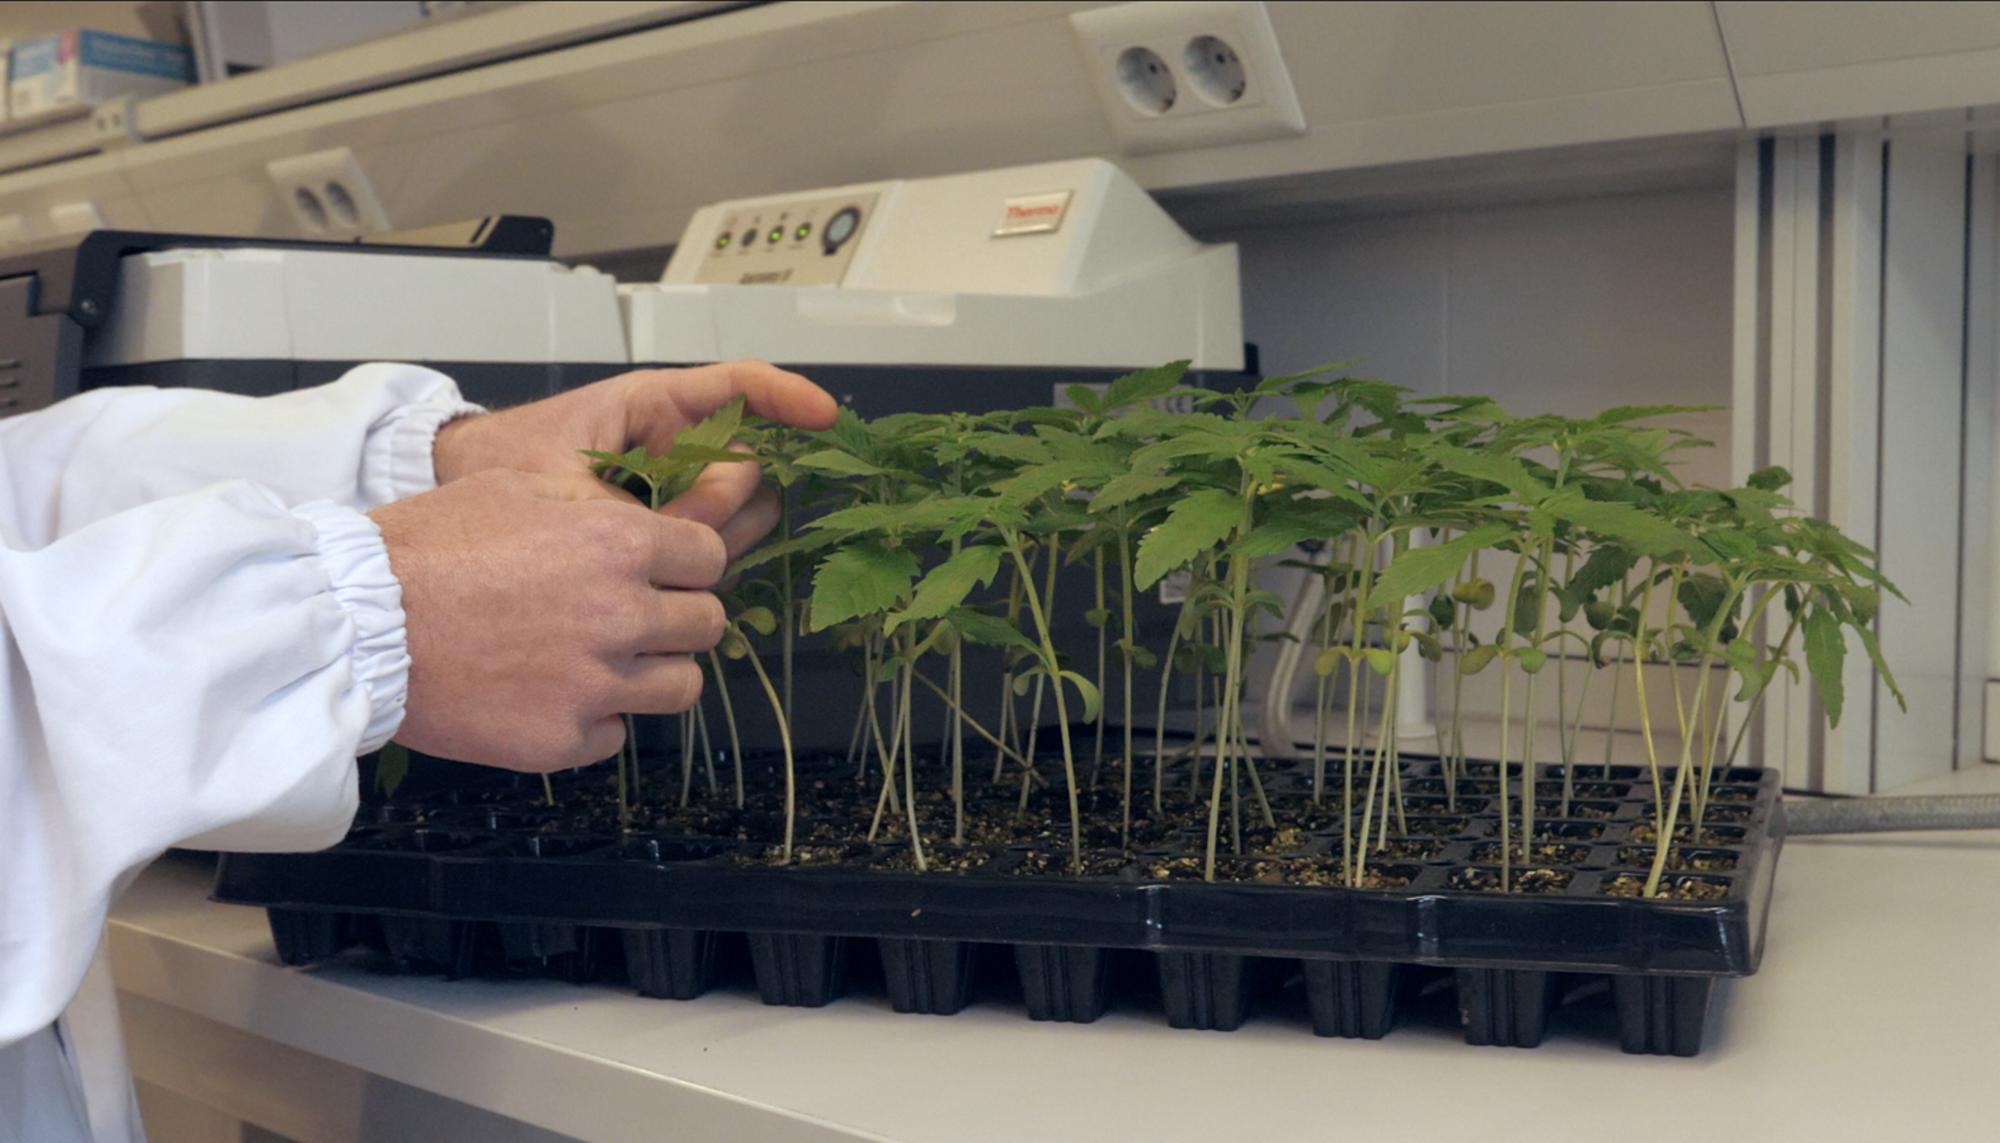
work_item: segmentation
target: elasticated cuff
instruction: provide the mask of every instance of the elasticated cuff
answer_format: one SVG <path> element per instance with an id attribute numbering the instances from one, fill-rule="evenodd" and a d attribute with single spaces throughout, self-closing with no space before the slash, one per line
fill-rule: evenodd
<path id="1" fill-rule="evenodd" d="M 449 391 L 399 410 L 388 424 L 379 429 L 365 459 L 364 487 L 372 492 L 374 503 L 387 503 L 436 488 L 433 451 L 438 430 L 452 419 L 484 412 L 482 407 L 459 399 L 455 386 L 449 386 Z"/>
<path id="2" fill-rule="evenodd" d="M 332 583 L 336 600 L 355 627 L 355 639 L 348 653 L 355 681 L 368 695 L 370 718 L 357 752 L 363 754 L 379 749 L 392 737 L 403 719 L 408 689 L 410 662 L 400 584 L 392 572 L 384 542 L 377 526 L 367 516 L 328 500 L 300 506 L 292 511 L 315 527 L 316 549 Z"/>

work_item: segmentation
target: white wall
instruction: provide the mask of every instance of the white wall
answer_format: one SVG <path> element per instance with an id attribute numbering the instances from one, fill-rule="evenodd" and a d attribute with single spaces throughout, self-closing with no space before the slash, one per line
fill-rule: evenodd
<path id="1" fill-rule="evenodd" d="M 1334 361 L 1355 360 L 1354 372 L 1405 385 L 1421 393 L 1490 394 L 1517 415 L 1550 412 L 1582 416 L 1619 404 L 1726 405 L 1730 399 L 1734 204 L 1729 185 L 1518 205 L 1460 207 L 1415 213 L 1204 234 L 1203 238 L 1241 243 L 1246 336 L 1259 347 L 1263 372 L 1276 375 Z M 1731 480 L 1727 408 L 1680 418 L 1679 423 L 1716 443 L 1717 448 L 1689 453 L 1681 474 L 1687 482 L 1726 485 Z M 1467 684 L 1467 715 L 1498 713 L 1489 671 Z M 1600 682 L 1586 712 L 1586 726 L 1602 723 L 1611 691 Z M 1619 724 L 1636 727 L 1628 671 Z M 1655 721 L 1672 723 L 1671 699 L 1655 695 Z M 1271 583 L 1288 595 L 1291 580 Z"/>

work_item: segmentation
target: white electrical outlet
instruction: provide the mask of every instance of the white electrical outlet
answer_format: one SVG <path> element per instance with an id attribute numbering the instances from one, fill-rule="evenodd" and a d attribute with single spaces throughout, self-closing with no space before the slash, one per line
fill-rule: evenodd
<path id="1" fill-rule="evenodd" d="M 1304 134 L 1305 121 L 1264 3 L 1253 0 L 1188 0 L 1184 2 L 1135 2 L 1077 12 L 1069 16 L 1073 31 L 1108 120 L 1124 151 L 1131 153 L 1183 149 Z"/>
<path id="2" fill-rule="evenodd" d="M 340 147 L 267 163 L 267 172 L 279 196 L 306 238 L 349 239 L 390 230 L 392 226 L 372 183 L 349 148 Z"/>

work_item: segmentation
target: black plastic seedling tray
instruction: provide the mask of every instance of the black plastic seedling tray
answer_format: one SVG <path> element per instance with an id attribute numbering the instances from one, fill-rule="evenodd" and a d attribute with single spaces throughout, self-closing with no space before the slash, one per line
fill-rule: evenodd
<path id="1" fill-rule="evenodd" d="M 1173 1027 L 1236 1029 L 1259 1003 L 1298 997 L 1315 1033 L 1374 1039 L 1388 1033 L 1413 989 L 1449 980 L 1468 1043 L 1537 1046 L 1559 996 L 1594 977 L 1608 978 L 1624 1050 L 1690 1056 L 1699 1050 L 1716 979 L 1754 973 L 1760 959 L 1783 818 L 1775 771 L 1733 769 L 1720 775 L 1702 837 L 1682 846 L 1666 882 L 1682 897 L 1629 897 L 1651 860 L 1652 777 L 1635 768 L 1581 767 L 1567 817 L 1549 767 L 1538 785 L 1538 865 L 1509 872 L 1536 892 L 1496 892 L 1494 767 L 1475 765 L 1447 804 L 1436 762 L 1404 766 L 1404 814 L 1387 853 L 1371 856 L 1369 889 L 1322 884 L 1339 865 L 1343 830 L 1306 796 L 1303 766 L 1267 761 L 1259 767 L 1284 829 L 1221 859 L 1218 882 L 1200 880 L 1201 836 L 1184 827 L 1127 850 L 1091 850 L 1085 877 L 1064 874 L 1066 847 L 1047 838 L 953 850 L 931 842 L 932 855 L 954 855 L 961 872 L 883 870 L 906 856 L 902 841 L 813 845 L 815 863 L 782 868 L 763 863 L 772 835 L 724 813 L 710 836 L 684 824 L 640 832 L 577 830 L 592 819 L 535 808 L 524 790 L 382 808 L 337 848 L 316 854 L 224 856 L 214 898 L 267 908 L 281 960 L 302 965 L 365 944 L 414 967 L 456 975 L 525 969 L 584 981 L 618 976 L 648 997 L 696 998 L 717 978 L 720 949 L 746 946 L 753 976 L 766 1003 L 814 1008 L 841 996 L 851 960 L 872 942 L 897 1011 L 952 1014 L 967 1006 L 994 977 L 992 957 L 1010 955 L 1021 995 L 1033 1019 L 1091 1022 L 1119 995 L 1155 991 Z"/>

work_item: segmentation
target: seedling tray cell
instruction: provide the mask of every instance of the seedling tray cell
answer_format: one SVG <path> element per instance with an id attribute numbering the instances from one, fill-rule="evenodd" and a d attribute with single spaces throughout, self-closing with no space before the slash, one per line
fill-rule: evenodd
<path id="1" fill-rule="evenodd" d="M 587 815 L 538 810 L 539 790 L 502 790 L 370 815 L 341 846 L 319 854 L 224 856 L 215 899 L 266 908 L 281 961 L 306 965 L 360 944 L 381 950 L 410 970 L 457 975 L 531 971 L 578 981 L 621 978 L 644 996 L 692 1000 L 717 984 L 717 946 L 728 933 L 745 935 L 754 984 L 767 1004 L 818 1008 L 846 991 L 852 957 L 879 958 L 890 1003 L 899 1012 L 947 1015 L 1000 997 L 975 970 L 983 949 L 1008 959 L 1028 1015 L 1037 1020 L 1090 1023 L 1114 1004 L 1152 996 L 1172 1027 L 1228 1031 L 1288 1004 L 1321 1036 L 1375 1039 L 1391 1033 L 1404 1010 L 1409 965 L 1445 971 L 1468 1043 L 1534 1047 L 1565 1019 L 1558 995 L 1579 979 L 1607 979 L 1624 1051 L 1689 1056 L 1699 1051 L 1717 979 L 1757 970 L 1783 825 L 1775 773 L 1734 769 L 1720 775 L 1711 808 L 1732 820 L 1678 833 L 1660 897 L 1638 898 L 1654 851 L 1652 778 L 1639 770 L 1582 767 L 1569 815 L 1553 795 L 1528 865 L 1510 864 L 1500 893 L 1497 802 L 1490 765 L 1451 797 L 1435 762 L 1405 763 L 1405 794 L 1443 803 L 1446 813 L 1410 814 L 1370 840 L 1366 888 L 1342 886 L 1343 828 L 1332 805 L 1314 806 L 1293 763 L 1261 762 L 1279 828 L 1244 819 L 1244 853 L 1223 842 L 1215 882 L 1202 879 L 1205 837 L 1168 822 L 1127 852 L 1110 845 L 1085 852 L 1087 875 L 1067 874 L 1066 829 L 956 848 L 927 837 L 931 859 L 958 871 L 915 873 L 903 840 L 864 841 L 850 817 L 831 811 L 800 824 L 812 847 L 811 864 L 777 867 L 768 838 L 676 827 L 622 833 Z M 1011 787 L 982 803 L 1004 824 L 1015 793 Z M 758 821 L 756 812 L 679 815 L 679 820 Z M 831 789 L 834 767 L 807 775 Z M 664 774 L 648 776 L 652 789 L 674 788 Z"/>

